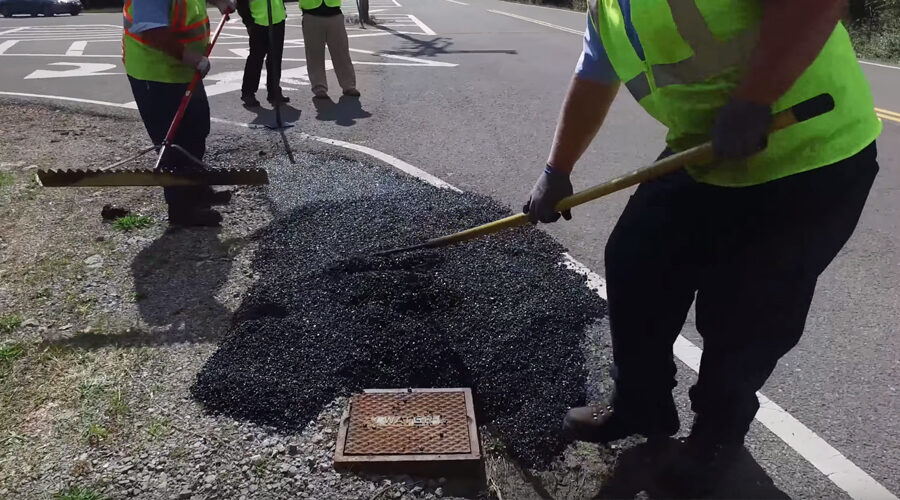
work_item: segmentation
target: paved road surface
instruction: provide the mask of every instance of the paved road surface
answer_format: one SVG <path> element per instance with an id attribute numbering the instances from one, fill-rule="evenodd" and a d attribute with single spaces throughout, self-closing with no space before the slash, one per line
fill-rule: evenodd
<path id="1" fill-rule="evenodd" d="M 386 152 L 463 189 L 485 193 L 518 208 L 544 162 L 560 103 L 580 50 L 585 18 L 580 13 L 487 0 L 372 0 L 371 12 L 384 29 L 349 29 L 361 93 L 361 106 L 348 99 L 316 108 L 310 98 L 296 4 L 290 4 L 283 78 L 293 106 L 285 113 L 299 131 L 355 143 Z M 822 279 L 801 344 L 784 360 L 762 392 L 892 493 L 900 495 L 900 427 L 895 420 L 900 413 L 900 338 L 897 334 L 900 309 L 900 198 L 900 68 L 863 64 L 886 127 L 879 143 L 882 169 L 857 232 Z M 129 106 L 131 97 L 120 60 L 120 16 L 112 13 L 76 17 L 0 19 L 0 92 L 59 96 Z M 663 131 L 624 93 L 615 101 L 608 123 L 573 176 L 577 188 L 597 183 L 652 160 L 662 147 Z M 781 490 L 796 498 L 841 498 L 849 495 L 774 434 L 755 422 L 747 446 Z M 238 96 L 247 35 L 238 21 L 230 23 L 216 48 L 207 85 L 214 117 L 243 122 L 271 120 L 240 107 Z M 628 195 L 623 193 L 575 210 L 575 221 L 547 227 L 578 259 L 603 275 L 603 246 Z M 695 373 L 680 364 L 679 400 L 686 413 L 686 391 Z M 703 345 L 690 325 L 683 334 L 698 345 Z M 334 97 L 340 96 L 333 74 L 329 72 Z M 71 102 L 71 107 L 103 106 Z"/>

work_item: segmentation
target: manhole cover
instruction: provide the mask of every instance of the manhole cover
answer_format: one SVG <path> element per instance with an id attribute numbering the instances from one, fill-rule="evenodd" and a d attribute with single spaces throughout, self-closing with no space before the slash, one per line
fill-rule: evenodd
<path id="1" fill-rule="evenodd" d="M 341 422 L 335 454 L 335 467 L 374 465 L 388 466 L 392 464 L 398 468 L 414 463 L 420 466 L 432 461 L 434 465 L 479 463 L 480 455 L 471 391 L 466 388 L 447 389 L 372 389 L 353 396 Z"/>

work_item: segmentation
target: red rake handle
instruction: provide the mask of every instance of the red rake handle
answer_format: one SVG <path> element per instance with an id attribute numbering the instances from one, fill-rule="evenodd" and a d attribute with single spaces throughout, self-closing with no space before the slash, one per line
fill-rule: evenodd
<path id="1" fill-rule="evenodd" d="M 180 125 L 189 102 L 197 85 L 202 78 L 198 70 L 194 76 L 188 87 L 170 126 L 162 145 L 164 148 L 171 143 L 177 130 Z M 220 21 L 206 50 L 205 56 L 209 56 L 224 26 L 229 19 L 229 13 L 225 13 Z M 161 151 L 160 158 L 161 160 L 164 149 Z"/>

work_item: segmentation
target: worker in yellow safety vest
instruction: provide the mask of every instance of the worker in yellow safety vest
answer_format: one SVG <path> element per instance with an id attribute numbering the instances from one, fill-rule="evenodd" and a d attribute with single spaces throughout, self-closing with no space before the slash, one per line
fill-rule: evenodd
<path id="1" fill-rule="evenodd" d="M 154 144 L 161 144 L 190 82 L 197 71 L 204 76 L 210 71 L 210 63 L 205 54 L 209 41 L 210 31 L 205 2 L 201 0 L 126 0 L 124 7 L 123 59 L 133 95 L 143 122 Z M 208 187 L 182 186 L 165 188 L 164 193 L 168 208 L 170 225 L 205 226 L 218 225 L 222 215 L 211 209 L 211 205 L 227 203 L 231 195 L 229 191 L 217 192 Z M 201 160 L 205 152 L 205 141 L 210 129 L 209 107 L 203 84 L 199 81 L 173 142 Z M 192 161 L 174 149 L 163 168 L 177 171 L 196 167 Z M 234 11 L 234 0 L 215 0 L 214 3 L 222 13 Z"/>
<path id="2" fill-rule="evenodd" d="M 265 59 L 267 77 L 266 81 L 267 99 L 270 103 L 287 103 L 290 99 L 283 95 L 279 80 L 281 70 L 285 30 L 286 11 L 283 0 L 237 0 L 237 9 L 249 35 L 249 52 L 245 65 L 242 86 L 241 99 L 247 107 L 255 107 L 261 105 L 255 96 L 259 84 L 263 63 Z"/>
<path id="3" fill-rule="evenodd" d="M 349 51 L 349 43 L 343 14 L 341 10 L 341 0 L 300 0 L 300 7 L 303 13 L 301 22 L 307 62 L 307 71 L 314 97 L 320 99 L 328 99 L 328 89 L 325 66 L 325 47 L 328 46 L 335 73 L 344 96 L 359 97 L 361 93 L 357 90 L 355 73 Z"/>
<path id="4" fill-rule="evenodd" d="M 640 185 L 627 204 L 606 244 L 605 258 L 615 389 L 607 403 L 571 409 L 563 420 L 563 428 L 576 440 L 608 442 L 639 434 L 661 443 L 680 429 L 672 390 L 676 384 L 673 346 L 696 298 L 696 327 L 704 342 L 699 377 L 689 394 L 695 417 L 674 477 L 690 487 L 707 490 L 736 457 L 759 405 L 756 395 L 781 358 L 800 340 L 818 277 L 853 233 L 878 170 L 875 141 L 882 127 L 873 110 L 873 98 L 842 23 L 843 0 L 591 0 L 583 52 L 562 108 L 549 158 L 524 207 L 533 222 L 552 222 L 572 215 L 555 211 L 556 202 L 573 192 L 569 174 L 603 124 L 622 82 L 641 106 L 668 129 L 664 156 L 710 140 L 719 161 L 710 167 L 693 166 Z M 824 93 L 833 96 L 834 110 L 766 137 L 772 114 Z"/>

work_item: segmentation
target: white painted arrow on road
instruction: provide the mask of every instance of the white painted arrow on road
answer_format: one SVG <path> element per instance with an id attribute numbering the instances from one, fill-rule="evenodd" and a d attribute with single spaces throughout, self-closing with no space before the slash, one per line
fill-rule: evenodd
<path id="1" fill-rule="evenodd" d="M 56 63 L 50 63 L 51 66 L 69 66 L 74 68 L 61 70 L 36 70 L 23 78 L 26 79 L 68 78 L 74 77 L 112 75 L 124 74 L 120 72 L 107 72 L 107 70 L 116 68 L 116 64 L 102 63 L 80 63 L 58 62 Z"/>

